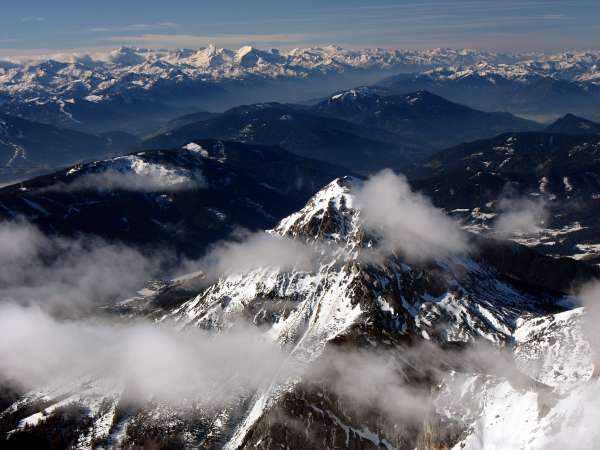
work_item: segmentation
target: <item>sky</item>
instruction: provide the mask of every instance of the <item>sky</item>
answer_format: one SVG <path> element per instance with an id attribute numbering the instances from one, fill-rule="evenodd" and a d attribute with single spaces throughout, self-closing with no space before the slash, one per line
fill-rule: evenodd
<path id="1" fill-rule="evenodd" d="M 86 52 L 101 51 L 123 45 L 156 48 L 195 48 L 211 44 L 232 48 L 248 44 L 263 48 L 287 48 L 333 44 L 351 48 L 375 47 L 398 48 L 433 48 L 437 47 L 474 48 L 507 52 L 535 50 L 539 51 L 596 50 L 600 41 L 600 0 L 422 0 L 300 0 L 105 0 L 98 2 L 75 0 L 0 0 L 4 3 L 0 17 L 0 56 L 20 56 L 48 54 L 62 52 Z"/>

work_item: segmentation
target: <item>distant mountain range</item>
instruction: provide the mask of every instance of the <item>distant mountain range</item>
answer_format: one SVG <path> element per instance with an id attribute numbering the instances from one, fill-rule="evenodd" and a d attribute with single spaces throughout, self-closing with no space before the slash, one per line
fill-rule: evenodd
<path id="1" fill-rule="evenodd" d="M 375 81 L 385 73 L 459 63 L 470 64 L 480 59 L 511 60 L 508 56 L 476 51 L 433 50 L 429 51 L 371 50 L 346 50 L 335 46 L 289 50 L 262 50 L 247 46 L 234 50 L 209 46 L 201 49 L 165 51 L 122 47 L 106 54 L 75 56 L 67 60 L 43 60 L 0 63 L 0 104 L 6 112 L 33 120 L 97 133 L 114 129 L 117 123 L 125 130 L 143 134 L 155 131 L 172 118 L 201 109 L 222 109 L 245 103 L 264 101 L 294 101 L 326 94 L 335 89 Z"/>
<path id="2" fill-rule="evenodd" d="M 599 79 L 598 68 L 599 54 L 592 52 L 573 53 L 508 55 L 470 50 L 388 50 L 382 49 L 348 50 L 333 46 L 290 50 L 261 50 L 246 46 L 236 51 L 209 46 L 201 49 L 165 51 L 131 48 L 121 48 L 103 55 L 74 56 L 70 59 L 14 62 L 1 62 L 0 67 L 0 103 L 5 112 L 32 120 L 98 133 L 114 129 L 119 123 L 123 130 L 144 134 L 154 131 L 175 117 L 202 109 L 222 110 L 243 103 L 270 101 L 290 102 L 322 96 L 333 90 L 374 83 L 387 75 L 406 73 L 383 84 L 402 94 L 424 89 L 452 100 L 486 111 L 504 111 L 542 115 L 572 112 L 593 117 Z"/>
<path id="3" fill-rule="evenodd" d="M 497 64 L 483 61 L 473 65 L 461 65 L 437 68 L 410 74 L 402 74 L 390 77 L 378 83 L 378 86 L 384 87 L 398 94 L 404 94 L 420 89 L 424 89 L 454 101 L 476 108 L 488 111 L 505 111 L 547 120 L 570 112 L 595 118 L 600 120 L 600 113 L 597 107 L 600 96 L 600 73 L 598 69 L 598 54 L 585 54 L 576 55 L 558 55 L 549 59 L 532 59 L 511 64 Z"/>

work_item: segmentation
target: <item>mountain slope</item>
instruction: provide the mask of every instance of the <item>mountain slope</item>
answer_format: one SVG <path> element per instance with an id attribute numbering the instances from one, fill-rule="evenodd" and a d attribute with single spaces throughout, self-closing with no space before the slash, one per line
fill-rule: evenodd
<path id="1" fill-rule="evenodd" d="M 0 98 L 6 112 L 32 120 L 96 133 L 114 129 L 145 134 L 160 128 L 168 120 L 203 108 L 222 110 L 239 104 L 263 101 L 296 101 L 305 96 L 323 95 L 336 88 L 375 81 L 384 72 L 412 67 L 427 68 L 452 62 L 471 63 L 480 58 L 505 59 L 509 57 L 485 52 L 442 50 L 420 52 L 378 49 L 347 50 L 332 46 L 288 50 L 262 50 L 246 46 L 237 50 L 209 47 L 168 51 L 121 47 L 105 54 L 80 55 L 64 58 L 4 63 L 0 67 Z"/>
<path id="2" fill-rule="evenodd" d="M 129 138 L 120 134 L 110 134 L 103 136 L 97 136 L 28 121 L 17 117 L 0 114 L 0 183 L 5 183 L 19 179 L 23 179 L 64 166 L 71 165 L 77 162 L 97 158 L 116 150 L 125 150 L 127 146 L 136 143 Z"/>
<path id="3" fill-rule="evenodd" d="M 597 218 L 600 213 L 600 158 L 600 138 L 596 135 L 580 135 L 537 133 L 511 133 L 450 148 L 433 156 L 415 176 L 421 179 L 415 184 L 431 197 L 437 205 L 453 211 L 467 223 L 479 229 L 493 231 L 501 216 L 526 219 L 527 223 L 515 223 L 514 237 L 522 242 L 532 245 L 544 253 L 566 255 L 598 261 L 598 235 Z M 524 226 L 527 230 L 518 230 Z"/>
<path id="4" fill-rule="evenodd" d="M 301 156 L 316 159 L 345 167 L 357 173 L 367 173 L 386 167 L 403 167 L 417 154 L 409 139 L 404 139 L 383 130 L 375 130 L 345 121 L 338 118 L 326 118 L 310 113 L 295 105 L 284 105 L 276 103 L 268 103 L 236 107 L 214 118 L 187 125 L 149 139 L 142 144 L 144 148 L 164 148 L 182 145 L 195 139 L 212 138 L 225 139 L 260 145 L 276 145 Z"/>
<path id="5" fill-rule="evenodd" d="M 600 134 L 600 124 L 591 121 L 571 114 L 568 114 L 558 119 L 547 127 L 544 131 L 551 133 L 578 134 L 587 135 L 596 134 Z"/>
<path id="6" fill-rule="evenodd" d="M 420 91 L 400 96 L 389 95 L 386 91 L 369 88 L 359 88 L 337 93 L 312 108 L 315 112 L 332 117 L 339 117 L 365 126 L 387 130 L 431 149 L 441 149 L 467 141 L 489 137 L 509 131 L 532 131 L 540 128 L 539 124 L 504 113 L 485 113 L 450 101 L 426 91 Z"/>
<path id="7" fill-rule="evenodd" d="M 581 73 L 576 76 L 561 73 L 559 67 L 554 71 L 541 70 L 526 63 L 519 63 L 512 65 L 499 65 L 481 63 L 471 66 L 444 67 L 413 74 L 403 74 L 383 80 L 377 85 L 388 89 L 397 94 L 404 94 L 423 89 L 457 102 L 487 111 L 506 111 L 524 116 L 539 117 L 543 119 L 554 118 L 570 112 L 594 118 L 598 117 L 596 105 L 600 96 L 600 88 L 591 75 Z"/>
<path id="8" fill-rule="evenodd" d="M 226 236 L 238 227 L 253 229 L 268 227 L 303 203 L 320 186 L 335 177 L 347 173 L 345 169 L 296 156 L 278 148 L 208 140 L 169 150 L 148 151 L 81 165 L 52 174 L 0 189 L 0 217 L 6 219 L 22 217 L 34 223 L 46 231 L 70 235 L 89 233 L 136 245 L 162 245 L 175 248 L 188 255 L 199 256 L 209 244 Z"/>
<path id="9" fill-rule="evenodd" d="M 198 112 L 187 114 L 173 119 L 166 123 L 165 127 L 165 131 L 167 131 L 185 126 L 186 125 L 205 120 L 215 117 L 218 114 L 205 111 L 198 111 Z"/>
<path id="10" fill-rule="evenodd" d="M 88 416 L 94 425 L 78 431 L 83 449 L 94 445 L 147 446 L 177 438 L 179 448 L 273 449 L 278 448 L 360 448 L 415 449 L 448 448 L 477 441 L 484 448 L 497 446 L 497 436 L 509 435 L 516 448 L 537 448 L 538 442 L 565 437 L 570 431 L 579 409 L 565 400 L 565 393 L 576 397 L 596 385 L 586 339 L 580 328 L 582 309 L 569 309 L 562 292 L 549 292 L 541 286 L 526 286 L 505 275 L 482 254 L 443 257 L 416 264 L 395 253 L 377 261 L 364 260 L 377 237 L 363 228 L 355 196 L 362 182 L 349 178 L 336 180 L 317 193 L 303 209 L 280 222 L 272 233 L 333 251 L 321 253 L 314 270 L 259 267 L 226 277 L 190 296 L 189 300 L 160 312 L 163 322 L 172 317 L 183 330 L 198 327 L 224 334 L 244 317 L 268 339 L 280 344 L 288 356 L 284 366 L 255 390 L 236 392 L 241 400 L 212 408 L 201 405 L 191 418 L 182 410 L 152 402 L 135 409 L 123 409 L 121 389 L 109 390 L 98 380 L 74 386 L 68 383 L 51 392 L 32 392 L 9 410 L 13 418 L 3 415 L 4 424 L 33 422 L 38 410 L 33 402 L 42 397 L 51 417 L 53 405 L 76 399 L 88 408 Z M 505 350 L 519 361 L 505 360 L 490 347 L 481 353 L 468 350 L 479 338 Z M 581 262 L 568 263 L 587 272 L 588 281 L 599 273 Z M 305 370 L 287 375 L 285 368 L 297 364 Z M 152 302 L 152 298 L 124 301 L 123 308 L 138 302 Z M 576 349 L 579 354 L 577 367 L 568 364 Z M 537 256 L 551 265 L 557 260 Z M 569 277 L 558 271 L 566 286 Z M 554 341 L 562 334 L 572 339 Z M 16 432 L 9 439 L 18 439 L 22 434 Z"/>

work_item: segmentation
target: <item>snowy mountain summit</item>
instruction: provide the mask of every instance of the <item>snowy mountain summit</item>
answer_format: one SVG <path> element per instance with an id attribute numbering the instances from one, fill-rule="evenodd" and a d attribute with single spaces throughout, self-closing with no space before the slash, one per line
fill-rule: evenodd
<path id="1" fill-rule="evenodd" d="M 119 311 L 126 317 L 141 315 L 155 318 L 158 327 L 174 322 L 182 335 L 199 328 L 214 336 L 214 346 L 243 322 L 283 352 L 284 357 L 268 375 L 260 371 L 272 361 L 262 358 L 245 371 L 261 373 L 260 383 L 230 389 L 227 398 L 206 405 L 206 398 L 178 400 L 176 405 L 146 399 L 126 408 L 129 392 L 116 382 L 108 391 L 100 374 L 81 384 L 70 383 L 35 391 L 3 413 L 2 420 L 12 415 L 15 429 L 43 419 L 42 409 L 52 411 L 52 405 L 76 400 L 87 406 L 90 425 L 80 430 L 79 448 L 148 446 L 175 437 L 180 448 L 303 448 L 418 449 L 445 448 L 554 448 L 555 443 L 580 441 L 576 448 L 591 448 L 596 431 L 585 421 L 578 421 L 579 413 L 596 408 L 589 395 L 598 391 L 589 336 L 584 325 L 587 310 L 573 307 L 572 293 L 540 275 L 533 284 L 521 278 L 517 269 L 501 264 L 508 251 L 516 263 L 526 259 L 532 267 L 555 268 L 563 263 L 589 281 L 598 273 L 578 261 L 567 262 L 537 255 L 525 248 L 471 237 L 453 228 L 453 223 L 391 172 L 370 179 L 338 178 L 323 188 L 301 210 L 282 220 L 273 230 L 219 248 L 218 256 L 232 255 L 227 273 L 212 281 L 207 274 L 189 275 L 205 281 L 186 293 L 177 304 L 166 306 L 157 301 L 170 287 L 147 291 L 120 304 Z M 261 246 L 268 246 L 273 260 L 255 259 Z M 398 195 L 379 195 L 391 182 Z M 245 260 L 245 246 L 253 249 L 254 260 Z M 244 375 L 230 370 L 228 377 L 244 381 Z M 219 389 L 219 382 L 210 385 L 213 393 Z M 425 217 L 434 228 L 423 227 Z M 569 271 L 560 269 L 559 278 Z"/>

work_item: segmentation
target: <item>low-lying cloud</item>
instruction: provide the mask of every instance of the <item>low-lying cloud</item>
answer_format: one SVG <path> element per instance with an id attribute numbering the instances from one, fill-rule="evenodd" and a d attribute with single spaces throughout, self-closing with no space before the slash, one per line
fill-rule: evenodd
<path id="1" fill-rule="evenodd" d="M 116 389 L 124 384 L 141 401 L 150 398 L 173 402 L 187 398 L 197 398 L 206 403 L 219 404 L 240 390 L 256 388 L 274 375 L 285 360 L 285 356 L 275 344 L 265 339 L 258 329 L 240 325 L 226 333 L 216 335 L 194 328 L 180 332 L 168 325 L 159 326 L 144 321 L 117 322 L 98 319 L 74 320 L 59 320 L 35 306 L 5 304 L 0 307 L 0 373 L 6 378 L 17 381 L 25 387 L 47 386 L 55 382 L 70 382 L 77 377 L 102 378 L 114 381 Z"/>
<path id="2" fill-rule="evenodd" d="M 193 268 L 199 269 L 205 272 L 210 280 L 224 276 L 243 273 L 258 268 L 272 268 L 284 271 L 295 269 L 300 270 L 309 270 L 314 268 L 318 258 L 317 247 L 309 245 L 302 241 L 292 239 L 275 234 L 264 232 L 251 232 L 240 229 L 233 234 L 230 239 L 219 241 L 211 247 L 205 256 L 196 262 L 192 262 L 188 269 Z"/>
<path id="3" fill-rule="evenodd" d="M 165 251 L 154 250 L 147 254 L 117 242 L 109 242 L 98 237 L 84 236 L 74 238 L 45 236 L 38 228 L 26 222 L 5 222 L 0 225 L 0 302 L 12 302 L 20 304 L 37 304 L 49 309 L 60 309 L 66 312 L 82 311 L 96 305 L 105 303 L 133 292 L 161 272 L 167 262 L 172 262 L 173 255 Z"/>
<path id="4" fill-rule="evenodd" d="M 101 172 L 87 173 L 79 176 L 69 183 L 60 183 L 49 188 L 46 190 L 74 192 L 89 190 L 107 191 L 167 192 L 184 190 L 199 189 L 206 186 L 206 181 L 200 171 L 190 172 L 191 171 L 180 172 L 172 170 L 147 170 L 142 172 L 128 171 L 121 171 L 109 169 Z"/>
<path id="5" fill-rule="evenodd" d="M 533 234 L 541 231 L 543 224 L 547 221 L 549 214 L 547 202 L 541 198 L 534 198 L 522 197 L 518 198 L 512 197 L 501 199 L 498 203 L 498 209 L 500 212 L 494 224 L 495 230 L 500 236 L 510 236 L 516 234 Z"/>
<path id="6" fill-rule="evenodd" d="M 434 207 L 429 199 L 419 193 L 413 192 L 405 177 L 394 173 L 390 170 L 385 170 L 368 179 L 358 191 L 356 196 L 363 223 L 368 230 L 380 234 L 383 240 L 379 247 L 380 251 L 400 251 L 409 259 L 418 261 L 467 251 L 467 240 L 457 224 L 442 211 Z"/>
<path id="7" fill-rule="evenodd" d="M 335 351 L 327 354 L 326 364 L 319 363 L 308 371 L 302 370 L 256 327 L 237 323 L 227 333 L 211 334 L 195 329 L 178 330 L 167 323 L 158 325 L 140 321 L 125 321 L 91 318 L 72 320 L 57 317 L 53 310 L 88 307 L 123 298 L 160 272 L 166 263 L 183 270 L 168 252 L 155 252 L 149 255 L 124 245 L 90 237 L 68 238 L 46 236 L 28 223 L 2 223 L 0 227 L 0 335 L 0 375 L 33 386 L 83 375 L 111 377 L 133 384 L 142 397 L 155 396 L 168 401 L 197 396 L 219 403 L 240 389 L 255 389 L 267 382 L 300 375 L 309 381 L 325 377 L 335 393 L 361 408 L 374 407 L 388 417 L 419 422 L 431 411 L 431 392 L 416 388 L 404 377 L 407 367 L 396 352 Z M 355 194 L 364 227 L 380 236 L 377 249 L 385 253 L 397 251 L 416 261 L 468 251 L 464 236 L 458 226 L 426 198 L 411 190 L 405 178 L 384 170 L 365 182 Z M 322 248 L 274 234 L 245 232 L 214 245 L 202 260 L 187 263 L 183 268 L 201 270 L 211 279 L 263 267 L 311 270 L 324 254 Z M 495 354 L 486 350 L 462 357 L 467 366 L 492 370 L 511 378 L 513 374 Z M 411 367 L 425 366 L 435 370 L 449 364 L 442 351 L 419 348 L 412 356 Z"/>

